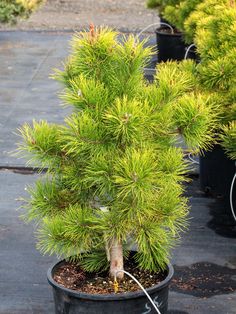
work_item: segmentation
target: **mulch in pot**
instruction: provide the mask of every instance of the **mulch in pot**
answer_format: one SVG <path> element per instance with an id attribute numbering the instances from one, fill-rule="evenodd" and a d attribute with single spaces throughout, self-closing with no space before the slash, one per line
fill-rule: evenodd
<path id="1" fill-rule="evenodd" d="M 54 274 L 53 279 L 59 284 L 66 288 L 80 292 L 91 294 L 109 294 L 114 293 L 114 283 L 109 276 L 109 272 L 102 272 L 90 273 L 83 270 L 77 263 L 66 262 L 59 266 L 59 267 Z M 132 274 L 143 286 L 145 288 L 149 288 L 159 283 L 165 279 L 167 275 L 167 271 L 155 273 L 138 269 L 133 259 L 129 259 L 129 260 L 125 262 L 125 270 Z M 124 278 L 119 284 L 118 293 L 125 293 L 139 291 L 140 287 L 129 277 L 126 274 Z"/>

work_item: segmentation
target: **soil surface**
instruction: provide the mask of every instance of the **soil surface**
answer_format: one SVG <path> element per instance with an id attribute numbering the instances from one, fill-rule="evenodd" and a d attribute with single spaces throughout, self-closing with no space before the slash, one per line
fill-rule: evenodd
<path id="1" fill-rule="evenodd" d="M 126 275 L 124 279 L 118 283 L 118 291 L 115 291 L 114 282 L 109 277 L 108 272 L 98 273 L 89 273 L 84 271 L 77 265 L 73 263 L 65 262 L 56 271 L 54 275 L 54 280 L 59 284 L 69 289 L 91 294 L 101 294 L 122 293 L 132 292 L 141 290 L 140 288 L 131 278 Z M 131 273 L 145 288 L 149 288 L 156 285 L 166 277 L 166 272 L 156 273 L 151 273 L 147 271 L 140 271 L 135 265 L 133 261 L 131 263 L 130 261 L 125 263 L 125 270 Z"/>
<path id="2" fill-rule="evenodd" d="M 28 20 L 23 21 L 19 21 L 17 25 L 13 26 L 0 24 L 0 29 L 4 30 L 8 29 L 35 30 L 73 30 L 87 28 L 91 22 L 97 25 L 107 25 L 123 31 L 138 31 L 151 24 L 159 21 L 157 10 L 146 9 L 145 0 L 95 0 L 47 0 L 45 4 L 38 9 Z"/>

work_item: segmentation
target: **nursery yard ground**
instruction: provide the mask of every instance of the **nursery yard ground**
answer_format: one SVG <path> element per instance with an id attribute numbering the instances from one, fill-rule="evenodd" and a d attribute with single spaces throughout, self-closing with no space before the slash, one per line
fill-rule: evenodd
<path id="1" fill-rule="evenodd" d="M 132 31 L 139 30 L 159 20 L 156 10 L 146 9 L 144 0 L 128 0 L 124 1 L 118 0 L 88 0 L 84 1 L 80 0 L 47 0 L 45 4 L 41 8 L 31 15 L 29 19 L 24 21 L 20 21 L 16 26 L 10 27 L 5 25 L 0 26 L 0 29 L 16 29 L 33 30 L 51 29 L 49 30 L 58 29 L 63 30 L 80 29 L 88 26 L 88 24 L 92 22 L 96 25 L 107 25 L 125 31 Z"/>
<path id="2" fill-rule="evenodd" d="M 34 225 L 26 226 L 19 217 L 24 210 L 19 208 L 22 203 L 21 197 L 26 196 L 25 186 L 34 183 L 38 176 L 32 169 L 26 167 L 24 160 L 20 160 L 9 153 L 16 148 L 15 144 L 18 139 L 14 132 L 24 122 L 29 122 L 34 119 L 46 119 L 52 122 L 61 122 L 69 109 L 62 108 L 56 94 L 59 90 L 58 83 L 48 78 L 54 67 L 60 67 L 61 62 L 68 53 L 68 42 L 72 34 L 68 32 L 1 31 L 0 36 L 0 61 L 1 65 L 0 80 L 0 104 L 1 108 L 0 125 L 0 141 L 1 145 L 0 158 L 0 289 L 0 314 L 53 314 L 54 309 L 52 293 L 46 279 L 46 272 L 51 262 L 57 261 L 55 257 L 42 256 L 35 248 Z M 186 194 L 190 197 L 191 210 L 189 231 L 184 234 L 181 245 L 174 250 L 172 261 L 176 271 L 171 288 L 169 302 L 169 314 L 236 314 L 236 240 L 235 227 L 231 218 L 227 219 L 227 225 L 223 224 L 220 201 L 205 197 L 199 190 L 199 183 L 196 175 L 188 186 Z"/>

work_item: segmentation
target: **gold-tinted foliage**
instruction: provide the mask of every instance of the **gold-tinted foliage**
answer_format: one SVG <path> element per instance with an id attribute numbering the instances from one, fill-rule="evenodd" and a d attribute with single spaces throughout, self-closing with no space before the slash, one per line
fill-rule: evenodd
<path id="1" fill-rule="evenodd" d="M 179 3 L 174 3 L 166 6 L 163 11 L 163 15 L 168 22 L 176 26 L 179 30 L 183 31 L 184 29 L 184 24 L 186 20 L 196 8 L 199 3 L 201 3 L 201 0 L 185 0 L 181 1 L 177 2 Z"/>
<path id="2" fill-rule="evenodd" d="M 29 191 L 32 197 L 28 202 L 26 215 L 29 220 L 35 219 L 39 222 L 38 247 L 45 253 L 72 256 L 80 261 L 82 266 L 89 271 L 107 268 L 104 252 L 114 239 L 120 241 L 124 247 L 131 238 L 138 246 L 137 260 L 140 267 L 155 271 L 165 266 L 168 261 L 170 250 L 186 225 L 187 207 L 182 185 L 187 169 L 182 149 L 174 147 L 181 133 L 190 149 L 204 148 L 209 146 L 216 119 L 216 114 L 207 98 L 197 92 L 195 75 L 197 68 L 193 62 L 187 61 L 182 63 L 172 62 L 160 65 L 154 82 L 149 84 L 143 79 L 143 69 L 152 53 L 149 48 L 144 48 L 145 42 L 140 42 L 133 36 L 119 38 L 116 32 L 106 28 L 96 28 L 91 25 L 90 31 L 78 33 L 73 39 L 71 56 L 66 60 L 64 71 L 56 71 L 55 76 L 65 86 L 61 96 L 66 105 L 70 105 L 76 110 L 67 117 L 62 125 L 50 124 L 44 121 L 23 125 L 20 131 L 23 141 L 19 147 L 20 151 L 32 155 L 32 160 L 50 168 L 50 174 L 45 181 L 40 181 Z M 82 250 L 85 254 L 82 259 Z"/>
<path id="3" fill-rule="evenodd" d="M 222 142 L 222 144 L 227 153 L 231 159 L 236 160 L 236 117 L 234 121 L 233 121 L 229 124 L 223 127 Z M 236 115 L 236 111 L 235 109 L 235 113 Z"/>
<path id="4" fill-rule="evenodd" d="M 24 141 L 18 144 L 17 154 L 26 157 L 30 160 L 28 162 L 34 165 L 38 164 L 39 167 L 48 167 L 50 168 L 61 163 L 65 156 L 59 140 L 60 135 L 59 134 L 62 126 L 54 124 L 50 124 L 43 120 L 38 122 L 34 120 L 32 125 L 25 123 L 18 131 L 19 135 L 23 138 Z"/>
<path id="5" fill-rule="evenodd" d="M 150 132 L 148 123 L 149 117 L 151 113 L 150 107 L 146 103 L 142 103 L 136 100 L 129 101 L 126 97 L 122 99 L 117 99 L 113 105 L 105 113 L 103 117 L 106 129 L 106 136 L 112 140 L 114 140 L 119 146 L 124 146 L 141 143 L 140 142 L 141 137 L 143 141 L 148 137 L 147 133 Z"/>
<path id="6" fill-rule="evenodd" d="M 185 95 L 179 99 L 174 109 L 174 117 L 177 125 L 180 132 L 183 136 L 185 140 L 187 145 L 191 147 L 199 147 L 204 149 L 208 149 L 212 143 L 212 139 L 214 136 L 217 125 L 217 117 L 218 113 L 217 106 L 211 102 L 211 98 L 207 95 L 195 94 L 189 94 Z"/>

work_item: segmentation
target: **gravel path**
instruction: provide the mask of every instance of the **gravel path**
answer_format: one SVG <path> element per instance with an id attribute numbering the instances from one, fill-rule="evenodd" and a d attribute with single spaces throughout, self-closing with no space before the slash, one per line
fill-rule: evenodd
<path id="1" fill-rule="evenodd" d="M 88 26 L 92 22 L 96 25 L 106 25 L 111 26 L 122 31 L 137 31 L 154 22 L 158 22 L 157 12 L 146 8 L 145 4 L 145 0 L 65 0 L 47 0 L 46 4 L 33 14 L 31 16 L 28 20 L 19 22 L 16 26 L 0 25 L 0 30 L 13 30 L 17 29 L 28 30 L 71 30 L 80 29 Z"/>

